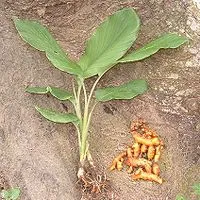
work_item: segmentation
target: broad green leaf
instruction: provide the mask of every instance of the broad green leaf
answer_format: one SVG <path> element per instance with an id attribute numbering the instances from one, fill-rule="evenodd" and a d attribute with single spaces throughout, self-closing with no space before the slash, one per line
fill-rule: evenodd
<path id="1" fill-rule="evenodd" d="M 134 51 L 118 61 L 119 62 L 121 63 L 126 62 L 138 61 L 148 57 L 154 54 L 161 49 L 174 48 L 176 48 L 185 43 L 189 41 L 188 40 L 186 37 L 180 36 L 174 33 L 169 33 L 162 36 L 155 40 L 154 40 L 147 44 L 143 47 L 135 51 Z"/>
<path id="2" fill-rule="evenodd" d="M 47 86 L 49 87 L 28 87 L 26 88 L 26 92 L 28 92 L 34 94 L 45 94 L 49 93 L 56 98 L 60 100 L 64 100 L 73 99 L 73 95 L 67 91 L 63 89 L 57 87 L 53 87 Z"/>
<path id="3" fill-rule="evenodd" d="M 176 198 L 176 200 L 186 200 L 186 198 L 185 197 L 181 195 L 177 195 Z"/>
<path id="4" fill-rule="evenodd" d="M 27 87 L 25 91 L 29 93 L 36 94 L 47 94 L 49 92 L 47 87 Z"/>
<path id="5" fill-rule="evenodd" d="M 140 94 L 144 93 L 147 89 L 147 84 L 145 80 L 134 80 L 120 86 L 103 88 L 101 89 L 97 89 L 97 91 L 95 93 L 96 99 L 99 101 L 108 101 L 114 99 L 131 99 L 139 95 Z"/>
<path id="6" fill-rule="evenodd" d="M 19 198 L 20 194 L 20 189 L 18 188 L 13 188 L 6 190 L 2 190 L 1 195 L 3 199 L 8 200 L 17 200 Z"/>
<path id="7" fill-rule="evenodd" d="M 129 8 L 124 9 L 120 10 L 115 13 L 107 18 L 96 30 L 89 40 L 87 41 L 86 46 L 85 53 L 80 59 L 79 64 L 84 72 L 83 73 L 83 77 L 87 78 L 98 74 L 99 75 L 103 73 L 116 63 L 117 60 L 123 56 L 126 52 L 132 45 L 136 38 L 139 28 L 140 22 L 138 17 L 136 13 L 133 9 Z"/>
<path id="8" fill-rule="evenodd" d="M 16 19 L 14 21 L 16 28 L 23 40 L 30 44 L 33 47 L 37 49 L 46 53 L 47 58 L 51 61 L 54 66 L 62 71 L 67 72 L 71 74 L 80 75 L 81 77 L 82 71 L 79 65 L 69 59 L 66 54 L 61 48 L 58 44 L 57 42 L 49 32 L 48 29 L 36 21 L 33 21 Z"/>
<path id="9" fill-rule="evenodd" d="M 193 185 L 193 189 L 196 195 L 200 195 L 200 183 L 197 183 Z"/>
<path id="10" fill-rule="evenodd" d="M 36 110 L 44 117 L 50 121 L 58 123 L 64 123 L 77 122 L 79 120 L 76 115 L 75 115 L 71 113 L 67 114 L 68 113 L 62 113 L 48 109 L 37 107 L 36 106 Z"/>
<path id="11" fill-rule="evenodd" d="M 65 53 L 64 51 L 60 52 L 56 51 L 50 51 L 46 52 L 46 54 L 47 57 L 55 67 L 62 71 L 67 72 L 71 74 L 76 75 L 82 77 L 83 75 L 81 74 L 83 74 L 82 70 L 80 66 L 74 62 L 70 60 L 69 59 Z"/>
<path id="12" fill-rule="evenodd" d="M 55 87 L 48 87 L 50 93 L 55 97 L 60 100 L 66 100 L 71 98 L 74 96 L 72 94 L 63 89 Z"/>

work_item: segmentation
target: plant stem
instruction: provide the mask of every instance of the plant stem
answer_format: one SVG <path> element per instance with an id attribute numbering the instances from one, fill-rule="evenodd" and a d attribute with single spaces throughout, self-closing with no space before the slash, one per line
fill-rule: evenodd
<path id="1" fill-rule="evenodd" d="M 79 117 L 80 123 L 80 127 L 82 127 L 82 113 L 81 109 L 80 96 L 81 91 L 82 87 L 82 85 L 80 84 L 78 84 L 78 89 L 77 93 L 74 85 L 74 82 L 73 84 L 73 91 L 75 99 L 75 101 L 74 105 L 75 111 L 77 115 L 78 119 Z"/>
<path id="2" fill-rule="evenodd" d="M 79 153 L 81 150 L 81 135 L 78 125 L 74 123 L 74 125 L 76 128 L 78 135 L 78 139 L 79 149 Z"/>
<path id="3" fill-rule="evenodd" d="M 75 110 L 78 117 L 80 121 L 79 124 L 74 124 L 77 130 L 78 134 L 79 149 L 80 155 L 80 162 L 83 168 L 83 166 L 88 154 L 88 147 L 89 149 L 88 140 L 88 135 L 89 127 L 91 119 L 92 114 L 97 103 L 95 102 L 90 111 L 89 112 L 90 105 L 92 98 L 93 93 L 97 84 L 103 75 L 103 74 L 99 76 L 94 83 L 90 91 L 89 95 L 87 95 L 87 93 L 85 85 L 84 80 L 80 79 L 81 80 L 77 79 L 76 78 L 78 86 L 77 91 L 73 83 L 73 91 L 75 100 L 74 105 Z M 83 88 L 84 98 L 84 110 L 82 115 L 81 104 L 81 98 L 80 100 L 81 95 L 81 91 Z"/>
<path id="4" fill-rule="evenodd" d="M 80 101 L 81 86 L 82 87 L 79 83 L 78 85 L 78 89 L 77 93 L 74 85 L 74 82 L 73 85 L 73 90 L 75 101 L 73 104 L 75 109 L 76 114 L 79 119 L 79 125 L 74 123 L 74 125 L 76 128 L 78 136 L 79 152 L 81 152 L 81 148 L 82 144 L 81 137 L 82 121 L 82 115 Z"/>
<path id="5" fill-rule="evenodd" d="M 87 126 L 89 130 L 89 127 L 91 119 L 94 109 L 98 103 L 99 102 L 95 102 L 91 109 L 91 110 L 88 116 L 88 121 Z"/>
<path id="6" fill-rule="evenodd" d="M 88 105 L 90 103 L 92 96 L 97 84 L 103 75 L 103 74 L 99 76 L 94 83 L 91 89 L 88 99 Z"/>
<path id="7" fill-rule="evenodd" d="M 80 161 L 83 162 L 84 162 L 87 156 L 87 142 L 89 126 L 91 118 L 92 113 L 96 104 L 94 104 L 90 112 L 89 113 L 89 108 L 91 101 L 92 96 L 96 86 L 103 74 L 102 75 L 98 77 L 93 85 L 89 94 L 88 99 L 87 97 L 86 88 L 85 90 L 85 85 L 83 82 L 83 87 L 85 99 L 85 104 L 84 109 L 83 120 L 81 136 L 81 144 Z"/>
<path id="8" fill-rule="evenodd" d="M 84 96 L 84 100 L 86 106 L 88 100 L 86 99 L 88 99 L 86 89 L 84 82 L 83 81 L 83 86 Z"/>
<path id="9" fill-rule="evenodd" d="M 82 113 L 81 109 L 80 96 L 81 91 L 82 87 L 82 85 L 78 85 L 77 98 L 77 106 L 79 117 L 82 124 Z"/>
<path id="10" fill-rule="evenodd" d="M 86 148 L 87 141 L 88 129 L 87 125 L 88 117 L 88 102 L 85 106 L 83 120 L 82 128 L 81 137 L 81 141 L 82 141 L 81 145 L 80 160 L 82 163 L 86 158 L 86 153 L 87 155 Z"/>

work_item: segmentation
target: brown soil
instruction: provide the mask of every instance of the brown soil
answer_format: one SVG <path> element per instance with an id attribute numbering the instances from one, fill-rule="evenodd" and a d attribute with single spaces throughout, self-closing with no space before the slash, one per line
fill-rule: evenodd
<path id="1" fill-rule="evenodd" d="M 199 82 L 200 44 L 200 13 L 191 0 L 122 0 L 108 0 L 102 1 L 94 0 L 0 0 L 0 7 L 0 75 L 0 167 L 2 184 L 6 183 L 3 187 L 18 186 L 22 189 L 21 200 L 81 200 L 81 193 L 76 184 L 76 174 L 78 166 L 78 158 L 76 132 L 72 125 L 60 125 L 47 122 L 34 111 L 34 105 L 46 106 L 63 110 L 63 106 L 53 98 L 44 96 L 33 96 L 24 93 L 24 88 L 28 85 L 47 85 L 64 86 L 70 89 L 71 77 L 52 67 L 43 54 L 26 45 L 19 37 L 13 25 L 12 17 L 17 16 L 22 18 L 37 19 L 48 26 L 51 31 L 71 57 L 77 59 L 81 54 L 84 48 L 84 42 L 89 36 L 93 30 L 106 16 L 123 7 L 132 7 L 136 9 L 142 21 L 141 31 L 135 46 L 138 47 L 160 34 L 166 32 L 177 32 L 186 35 L 191 39 L 190 44 L 175 50 L 169 50 L 161 51 L 155 55 L 141 62 L 120 65 L 106 74 L 99 85 L 104 86 L 112 84 L 118 84 L 136 78 L 144 78 L 149 82 L 150 88 L 146 94 L 130 101 L 115 101 L 99 104 L 95 111 L 92 123 L 90 141 L 92 154 L 99 168 L 106 171 L 113 189 L 118 196 L 112 199 L 129 200 L 174 200 L 177 193 L 183 193 L 191 200 L 197 198 L 192 194 L 191 185 L 196 182 L 200 181 L 199 173 L 200 169 L 200 150 L 199 146 L 200 138 L 199 106 L 200 98 Z M 131 137 L 128 133 L 130 121 L 141 117 L 149 122 L 151 127 L 156 129 L 166 145 L 161 161 L 162 177 L 166 180 L 162 185 L 142 181 L 132 182 L 126 172 L 107 172 L 107 168 L 110 164 L 114 156 L 132 142 Z M 109 199 L 109 197 L 103 197 L 100 199 Z M 65 105 L 70 108 L 67 103 Z"/>

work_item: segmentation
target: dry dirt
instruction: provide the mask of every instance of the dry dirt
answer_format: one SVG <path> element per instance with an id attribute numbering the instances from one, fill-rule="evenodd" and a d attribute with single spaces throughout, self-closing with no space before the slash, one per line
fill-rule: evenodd
<path id="1" fill-rule="evenodd" d="M 104 0 L 0 0 L 0 106 L 0 183 L 2 187 L 19 186 L 22 191 L 21 200 L 81 200 L 81 194 L 75 183 L 78 158 L 76 135 L 75 130 L 72 125 L 57 125 L 43 119 L 34 109 L 34 105 L 46 106 L 63 110 L 63 106 L 53 98 L 44 96 L 35 96 L 24 93 L 24 88 L 29 85 L 53 85 L 71 88 L 71 80 L 70 76 L 52 67 L 43 54 L 35 50 L 23 42 L 19 37 L 13 25 L 12 17 L 16 16 L 21 18 L 38 19 L 49 28 L 63 47 L 73 59 L 78 59 L 84 48 L 84 42 L 89 36 L 93 30 L 106 16 L 123 7 L 132 7 L 136 9 L 142 21 L 141 31 L 135 47 L 140 47 L 146 42 L 165 32 L 176 32 L 186 35 L 190 38 L 190 44 L 175 50 L 164 50 L 141 62 L 120 65 L 106 74 L 98 86 L 105 86 L 113 84 L 119 84 L 135 78 L 145 78 L 149 83 L 149 91 L 144 95 L 129 101 L 114 101 L 98 105 L 92 123 L 90 140 L 92 153 L 100 169 L 106 170 L 114 156 L 131 142 L 131 137 L 128 133 L 130 121 L 139 117 L 146 119 L 158 132 L 163 139 L 166 145 L 161 161 L 162 177 L 166 180 L 162 185 L 146 182 L 132 182 L 126 172 L 115 172 L 107 174 L 118 197 L 112 198 L 123 200 L 174 200 L 177 193 L 183 193 L 191 200 L 196 199 L 191 188 L 192 184 L 200 181 L 200 148 L 199 144 L 200 140 L 199 102 L 200 98 L 199 82 L 200 44 L 200 12 L 193 2 L 188 0 Z M 89 87 L 92 80 L 88 80 Z"/>

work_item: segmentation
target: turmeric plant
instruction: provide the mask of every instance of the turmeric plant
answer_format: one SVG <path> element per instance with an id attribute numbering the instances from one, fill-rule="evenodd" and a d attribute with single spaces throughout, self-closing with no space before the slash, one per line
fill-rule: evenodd
<path id="1" fill-rule="evenodd" d="M 19 188 L 11 188 L 7 190 L 2 189 L 4 190 L 1 191 L 1 195 L 2 199 L 7 200 L 15 200 L 19 199 L 20 195 L 21 192 Z"/>
<path id="2" fill-rule="evenodd" d="M 195 183 L 192 187 L 194 195 L 198 198 L 196 199 L 200 199 L 200 183 Z M 187 198 L 183 195 L 179 194 L 176 196 L 176 200 L 187 200 Z"/>
<path id="3" fill-rule="evenodd" d="M 36 107 L 36 109 L 42 116 L 51 121 L 58 123 L 73 123 L 76 128 L 79 146 L 80 160 L 80 167 L 78 171 L 78 178 L 80 179 L 85 176 L 85 164 L 87 160 L 93 166 L 92 156 L 91 158 L 88 138 L 90 123 L 94 109 L 98 101 L 99 102 L 103 102 L 115 99 L 131 99 L 143 93 L 147 90 L 147 84 L 145 80 L 132 80 L 127 83 L 118 86 L 96 89 L 97 84 L 105 73 L 119 63 L 123 63 L 139 61 L 152 55 L 160 49 L 172 48 L 176 48 L 188 41 L 186 37 L 180 36 L 174 33 L 168 33 L 161 36 L 145 45 L 141 48 L 127 54 L 126 53 L 136 39 L 139 31 L 140 21 L 135 11 L 131 8 L 123 8 L 107 18 L 104 22 L 100 24 L 87 42 L 85 50 L 79 61 L 71 60 L 58 43 L 45 27 L 40 23 L 35 21 L 16 19 L 14 21 L 16 28 L 23 40 L 38 50 L 44 52 L 47 58 L 57 69 L 70 74 L 74 77 L 73 90 L 72 92 L 56 87 L 49 86 L 37 87 L 28 87 L 25 91 L 35 94 L 50 94 L 61 101 L 70 101 L 74 107 L 74 113 L 62 113 L 46 108 Z M 94 76 L 97 79 L 89 90 L 86 86 L 86 80 Z"/>

